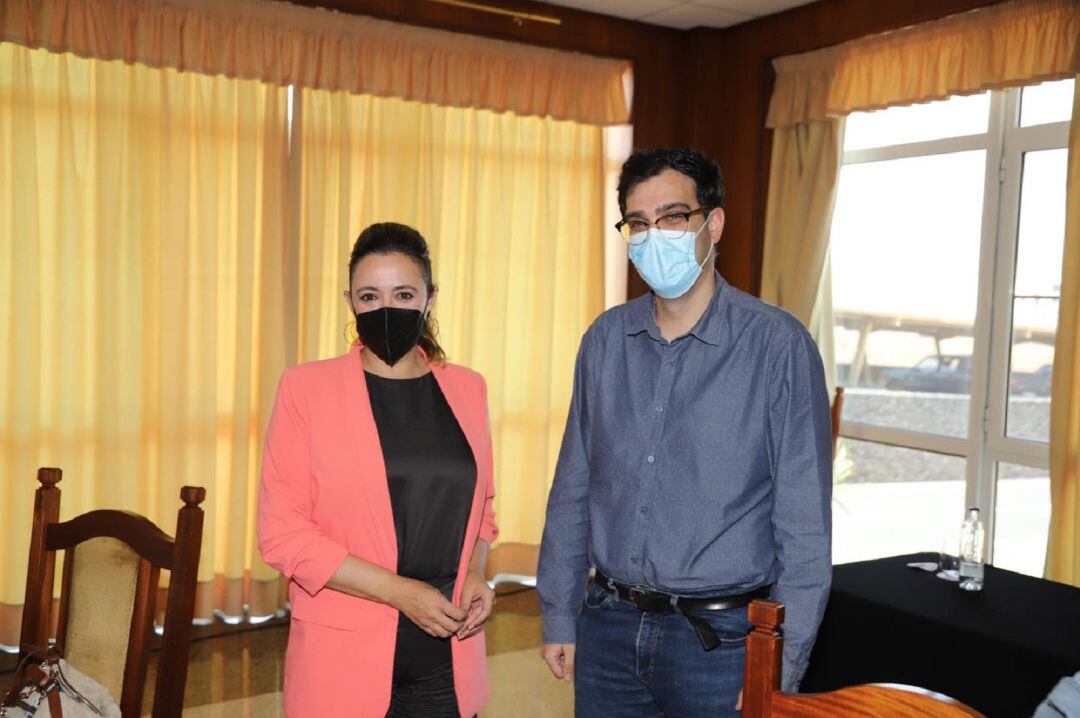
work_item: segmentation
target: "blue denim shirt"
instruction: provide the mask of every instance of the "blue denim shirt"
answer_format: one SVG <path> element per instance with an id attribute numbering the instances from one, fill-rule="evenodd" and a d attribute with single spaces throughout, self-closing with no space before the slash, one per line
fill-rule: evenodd
<path id="1" fill-rule="evenodd" d="M 654 318 L 655 299 L 651 294 L 606 311 L 584 335 L 577 359 L 572 402 L 548 506 L 537 576 L 545 643 L 572 643 L 575 639 L 575 621 L 591 565 L 621 582 L 684 596 L 715 596 L 741 593 L 772 583 L 772 598 L 786 604 L 783 689 L 794 690 L 802 676 L 826 604 L 831 578 L 831 418 L 822 364 L 816 346 L 805 328 L 790 314 L 729 286 L 717 273 L 715 296 L 693 330 L 670 343 L 662 338 Z"/>

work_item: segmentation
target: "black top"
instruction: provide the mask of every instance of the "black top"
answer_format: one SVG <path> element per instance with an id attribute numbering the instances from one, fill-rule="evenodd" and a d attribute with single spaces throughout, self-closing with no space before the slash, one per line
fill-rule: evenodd
<path id="1" fill-rule="evenodd" d="M 467 440 L 433 375 L 429 373 L 414 379 L 387 379 L 365 372 L 371 406 L 378 432 L 385 463 L 398 547 L 398 575 L 424 581 L 438 588 L 449 598 L 455 581 L 476 481 L 476 464 Z M 448 663 L 450 656 L 448 641 L 430 638 L 403 615 L 399 619 L 398 644 L 395 656 L 395 679 L 427 674 Z"/>

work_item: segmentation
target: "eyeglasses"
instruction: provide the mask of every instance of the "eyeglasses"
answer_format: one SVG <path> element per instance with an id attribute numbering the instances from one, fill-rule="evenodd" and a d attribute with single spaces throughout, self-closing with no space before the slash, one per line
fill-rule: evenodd
<path id="1" fill-rule="evenodd" d="M 658 217 L 653 222 L 638 216 L 622 219 L 615 226 L 627 243 L 634 245 L 639 244 L 644 241 L 650 228 L 655 227 L 664 238 L 671 239 L 677 239 L 684 235 L 689 229 L 689 221 L 691 217 L 697 214 L 707 213 L 712 209 L 708 207 L 702 207 L 693 210 L 667 213 Z"/>

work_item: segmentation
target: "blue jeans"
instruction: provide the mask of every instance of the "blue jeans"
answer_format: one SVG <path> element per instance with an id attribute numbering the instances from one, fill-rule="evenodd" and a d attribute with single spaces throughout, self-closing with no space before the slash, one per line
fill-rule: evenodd
<path id="1" fill-rule="evenodd" d="M 746 637 L 751 629 L 746 608 L 697 613 L 713 627 L 721 641 L 719 646 L 707 653 L 684 615 L 676 613 L 644 613 L 591 580 L 576 627 L 575 683 L 575 714 L 577 718 L 696 717 L 723 718 L 740 716 L 735 707 L 742 684 Z"/>

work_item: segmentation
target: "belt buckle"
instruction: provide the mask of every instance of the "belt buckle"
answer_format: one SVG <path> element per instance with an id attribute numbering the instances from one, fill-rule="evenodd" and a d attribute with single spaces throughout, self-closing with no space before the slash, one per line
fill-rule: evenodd
<path id="1" fill-rule="evenodd" d="M 640 610 L 643 610 L 642 605 L 646 597 L 646 592 L 640 589 L 632 587 L 629 587 L 627 601 Z"/>

